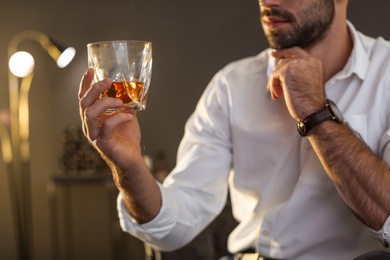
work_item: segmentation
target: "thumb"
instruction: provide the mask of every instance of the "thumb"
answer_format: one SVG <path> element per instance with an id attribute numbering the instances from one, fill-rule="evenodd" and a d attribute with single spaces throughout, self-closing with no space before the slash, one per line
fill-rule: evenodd
<path id="1" fill-rule="evenodd" d="M 283 85 L 280 79 L 274 78 L 270 78 L 268 85 L 268 90 L 270 91 L 271 97 L 271 98 L 275 100 L 280 98 L 283 94 Z"/>

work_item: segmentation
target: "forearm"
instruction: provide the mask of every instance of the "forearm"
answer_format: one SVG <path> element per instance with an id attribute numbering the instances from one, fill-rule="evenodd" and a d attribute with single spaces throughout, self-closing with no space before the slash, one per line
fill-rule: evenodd
<path id="1" fill-rule="evenodd" d="M 114 182 L 123 195 L 125 206 L 134 219 L 140 223 L 144 223 L 149 221 L 157 215 L 161 207 L 161 195 L 158 187 L 143 158 L 140 146 L 141 138 L 141 132 L 135 110 L 124 113 L 114 113 L 108 114 L 104 113 L 109 108 L 120 108 L 123 104 L 120 99 L 110 98 L 99 98 L 102 93 L 110 88 L 112 82 L 108 79 L 97 82 L 91 85 L 94 77 L 94 73 L 93 69 L 88 69 L 84 75 L 80 84 L 79 96 L 80 114 L 83 125 L 84 134 L 106 162 L 112 171 Z"/>
<path id="2" fill-rule="evenodd" d="M 340 194 L 346 203 L 362 222 L 374 230 L 380 229 L 390 213 L 390 173 L 389 166 L 378 158 L 362 140 L 354 134 L 352 130 L 345 124 L 341 124 L 331 121 L 327 121 L 313 129 L 308 137 L 313 147 L 331 180 L 334 182 Z"/>
<path id="3" fill-rule="evenodd" d="M 148 222 L 156 216 L 160 210 L 162 203 L 161 194 L 158 186 L 149 169 L 143 161 L 142 159 L 139 164 L 129 169 L 125 170 L 120 169 L 112 163 L 108 163 L 112 172 L 114 181 L 116 185 L 122 194 L 123 198 L 123 202 L 131 216 L 140 224 Z"/>

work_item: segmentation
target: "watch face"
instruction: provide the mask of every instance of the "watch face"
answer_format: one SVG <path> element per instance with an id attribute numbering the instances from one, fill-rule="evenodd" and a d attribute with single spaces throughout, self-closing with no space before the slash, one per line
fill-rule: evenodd
<path id="1" fill-rule="evenodd" d="M 336 121 L 341 122 L 344 120 L 343 117 L 342 113 L 341 112 L 337 106 L 332 100 L 328 100 L 330 108 L 332 115 Z"/>
<path id="2" fill-rule="evenodd" d="M 305 136 L 307 135 L 307 131 L 306 126 L 304 122 L 301 121 L 297 123 L 297 129 L 299 133 L 301 136 Z"/>

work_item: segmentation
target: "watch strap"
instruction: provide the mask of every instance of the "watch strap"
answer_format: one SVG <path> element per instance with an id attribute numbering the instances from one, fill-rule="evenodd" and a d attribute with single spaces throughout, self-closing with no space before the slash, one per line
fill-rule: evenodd
<path id="1" fill-rule="evenodd" d="M 306 136 L 311 129 L 312 129 L 316 126 L 327 120 L 332 120 L 334 117 L 329 106 L 329 101 L 327 100 L 325 107 L 319 111 L 314 113 L 310 115 L 305 119 L 297 123 L 297 129 L 301 136 Z"/>

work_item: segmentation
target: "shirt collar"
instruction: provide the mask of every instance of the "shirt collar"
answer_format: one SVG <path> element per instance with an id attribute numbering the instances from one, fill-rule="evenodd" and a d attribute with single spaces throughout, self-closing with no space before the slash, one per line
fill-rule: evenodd
<path id="1" fill-rule="evenodd" d="M 356 30 L 354 26 L 347 20 L 347 24 L 351 37 L 352 37 L 353 47 L 352 51 L 347 63 L 342 71 L 341 71 L 335 76 L 338 78 L 344 78 L 348 77 L 354 73 L 361 79 L 364 79 L 369 67 L 369 58 L 363 45 L 362 40 L 359 36 L 359 34 Z"/>
<path id="2" fill-rule="evenodd" d="M 354 26 L 347 20 L 347 25 L 349 29 L 352 38 L 353 44 L 353 48 L 350 56 L 347 63 L 342 71 L 341 71 L 334 77 L 338 79 L 349 77 L 351 74 L 355 73 L 360 79 L 364 79 L 368 69 L 369 65 L 369 58 L 366 52 L 362 42 Z M 272 49 L 268 49 L 268 55 L 267 76 L 271 76 L 270 75 L 277 61 L 277 59 L 271 56 Z"/>

